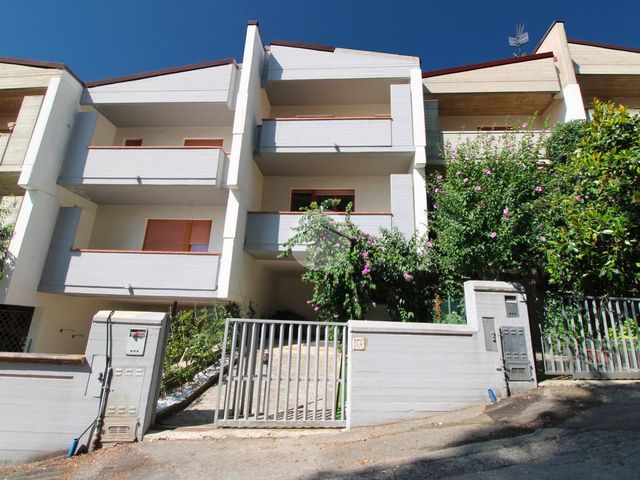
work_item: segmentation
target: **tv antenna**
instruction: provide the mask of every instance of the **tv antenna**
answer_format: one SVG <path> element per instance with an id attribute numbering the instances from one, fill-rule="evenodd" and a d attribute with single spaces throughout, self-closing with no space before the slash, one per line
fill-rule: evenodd
<path id="1" fill-rule="evenodd" d="M 522 46 L 529 42 L 529 37 L 528 32 L 524 31 L 525 27 L 524 24 L 518 24 L 516 27 L 516 32 L 515 36 L 509 36 L 508 38 L 509 46 L 515 49 L 514 50 L 513 54 L 516 58 L 526 54 L 522 52 Z"/>

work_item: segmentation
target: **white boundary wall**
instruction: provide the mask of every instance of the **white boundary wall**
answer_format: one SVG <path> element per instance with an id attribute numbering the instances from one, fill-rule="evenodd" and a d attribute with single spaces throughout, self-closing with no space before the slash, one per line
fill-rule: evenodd
<path id="1" fill-rule="evenodd" d="M 506 397 L 507 385 L 503 371 L 499 330 L 500 326 L 524 327 L 534 380 L 508 383 L 512 392 L 536 387 L 535 375 L 526 299 L 519 287 L 503 282 L 470 281 L 465 283 L 465 297 L 467 324 L 460 325 L 366 321 L 349 321 L 347 393 L 348 427 L 377 424 L 453 410 L 470 405 L 489 401 L 488 389 L 492 389 L 497 397 Z M 496 337 L 495 351 L 487 350 L 483 326 L 483 318 L 494 318 Z M 519 317 L 507 318 L 504 296 L 516 296 Z"/>

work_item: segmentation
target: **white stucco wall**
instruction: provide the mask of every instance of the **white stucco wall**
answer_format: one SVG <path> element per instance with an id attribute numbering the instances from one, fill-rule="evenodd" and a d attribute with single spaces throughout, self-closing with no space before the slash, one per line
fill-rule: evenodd
<path id="1" fill-rule="evenodd" d="M 99 249 L 134 250 L 140 250 L 143 245 L 147 219 L 177 219 L 212 220 L 212 225 L 209 250 L 215 252 L 220 252 L 222 248 L 222 239 L 225 211 L 225 207 L 195 206 L 126 206 L 102 205 L 98 208 L 88 248 Z"/>
<path id="2" fill-rule="evenodd" d="M 355 189 L 355 211 L 362 212 L 391 212 L 390 191 L 390 178 L 386 176 L 353 176 L 335 177 L 313 176 L 306 177 L 272 176 L 274 177 L 264 177 L 261 211 L 290 211 L 291 195 L 292 189 Z"/>

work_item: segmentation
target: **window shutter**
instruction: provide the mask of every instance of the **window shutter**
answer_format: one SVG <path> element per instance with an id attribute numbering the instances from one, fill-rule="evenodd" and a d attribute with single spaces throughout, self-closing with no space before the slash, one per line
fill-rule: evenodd
<path id="1" fill-rule="evenodd" d="M 190 244 L 208 244 L 211 230 L 212 222 L 211 220 L 194 220 L 192 224 Z"/>
<path id="2" fill-rule="evenodd" d="M 189 227 L 191 222 L 188 220 L 171 220 L 149 219 L 147 225 L 147 229 L 144 243 L 143 250 L 148 251 L 185 251 L 189 233 Z"/>
<path id="3" fill-rule="evenodd" d="M 195 147 L 199 146 L 220 147 L 220 149 L 223 145 L 223 139 L 185 139 L 184 146 L 191 146 Z"/>

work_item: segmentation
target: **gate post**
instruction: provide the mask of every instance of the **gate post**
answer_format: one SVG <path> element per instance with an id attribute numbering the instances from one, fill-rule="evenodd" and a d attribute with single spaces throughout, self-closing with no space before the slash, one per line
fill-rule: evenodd
<path id="1" fill-rule="evenodd" d="M 505 383 L 510 393 L 514 393 L 534 388 L 537 384 L 535 364 L 527 305 L 527 297 L 521 284 L 495 281 L 467 281 L 464 285 L 467 320 L 469 325 L 479 326 L 478 333 L 483 336 L 492 336 L 484 339 L 484 343 L 488 344 L 495 341 L 505 376 Z"/>

